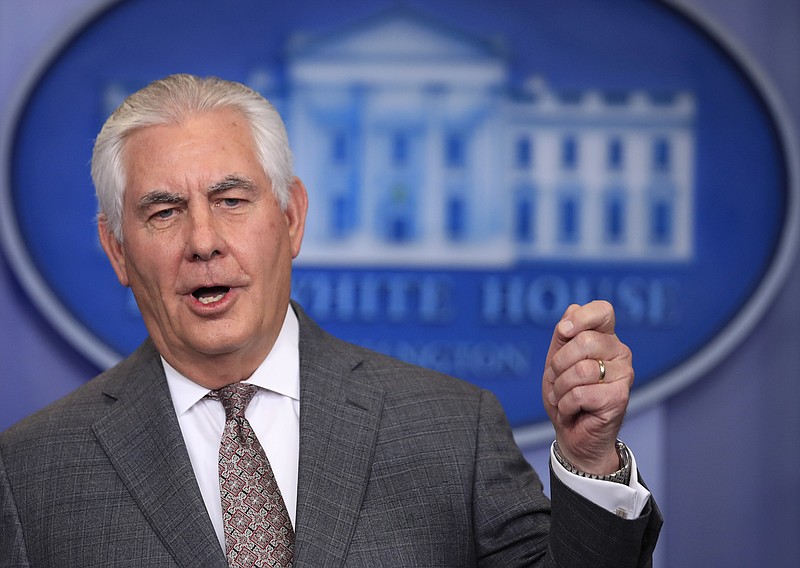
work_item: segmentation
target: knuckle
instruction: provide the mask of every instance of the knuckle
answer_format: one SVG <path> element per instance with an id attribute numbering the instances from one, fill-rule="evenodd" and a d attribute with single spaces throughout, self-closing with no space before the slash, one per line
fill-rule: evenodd
<path id="1" fill-rule="evenodd" d="M 610 389 L 610 401 L 615 408 L 625 408 L 628 402 L 630 390 L 626 384 L 618 381 L 616 388 Z"/>
<path id="2" fill-rule="evenodd" d="M 606 300 L 600 299 L 595 301 L 597 305 L 603 309 L 605 311 L 609 311 L 613 312 L 613 305 L 608 301 Z"/>
<path id="3" fill-rule="evenodd" d="M 554 375 L 554 380 L 563 370 L 563 362 L 564 356 L 561 350 L 552 356 L 551 365 L 550 365 Z"/>
<path id="4" fill-rule="evenodd" d="M 558 405 L 559 412 L 566 415 L 573 415 L 576 408 L 580 408 L 582 403 L 582 396 L 580 392 L 575 392 L 581 389 L 573 389 L 568 393 L 566 394 L 559 400 Z"/>
<path id="5" fill-rule="evenodd" d="M 598 372 L 599 367 L 597 363 L 592 360 L 586 359 L 579 362 L 576 366 L 576 372 L 579 378 L 583 380 L 588 379 L 593 379 Z"/>
<path id="6" fill-rule="evenodd" d="M 596 339 L 595 334 L 586 332 L 581 332 L 572 340 L 581 353 L 585 355 L 592 353 L 595 346 L 597 342 Z"/>
<path id="7" fill-rule="evenodd" d="M 598 304 L 600 308 L 604 318 L 613 328 L 615 325 L 615 311 L 613 305 L 609 302 L 605 300 L 597 300 Z"/>

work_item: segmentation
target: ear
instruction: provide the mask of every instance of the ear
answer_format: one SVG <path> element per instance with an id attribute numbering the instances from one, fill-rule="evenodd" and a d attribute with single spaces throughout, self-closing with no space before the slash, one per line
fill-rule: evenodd
<path id="1" fill-rule="evenodd" d="M 299 178 L 295 177 L 291 181 L 289 186 L 290 198 L 289 202 L 284 212 L 287 222 L 291 243 L 292 258 L 296 258 L 300 251 L 304 230 L 308 205 L 308 198 L 305 186 Z"/>
<path id="2" fill-rule="evenodd" d="M 120 283 L 126 287 L 130 287 L 130 281 L 128 277 L 123 246 L 117 239 L 109 228 L 107 220 L 103 215 L 98 220 L 98 231 L 100 242 L 115 272 Z"/>

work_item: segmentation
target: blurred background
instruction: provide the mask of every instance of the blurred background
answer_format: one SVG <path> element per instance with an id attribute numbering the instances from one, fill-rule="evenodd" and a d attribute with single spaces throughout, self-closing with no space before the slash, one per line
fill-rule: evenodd
<path id="1" fill-rule="evenodd" d="M 218 3 L 76 0 L 0 0 L 0 108 L 2 143 L 0 302 L 0 430 L 79 386 L 137 344 L 143 332 L 130 296 L 116 285 L 93 239 L 93 198 L 88 168 L 93 135 L 125 94 L 170 71 L 215 74 L 249 83 L 273 101 L 286 119 L 298 169 L 318 206 L 296 272 L 293 294 L 323 326 L 342 336 L 476 382 L 499 394 L 529 460 L 544 473 L 550 436 L 537 398 L 538 377 L 555 315 L 569 302 L 604 296 L 618 305 L 621 337 L 633 347 L 638 383 L 623 434 L 667 519 L 656 553 L 655 566 L 793 566 L 800 555 L 800 380 L 800 267 L 797 262 L 797 140 L 800 112 L 800 4 L 792 0 L 589 0 L 512 2 L 301 2 L 279 7 L 249 0 Z M 412 64 L 374 65 L 399 54 Z M 442 148 L 441 164 L 434 163 L 432 148 Z"/>

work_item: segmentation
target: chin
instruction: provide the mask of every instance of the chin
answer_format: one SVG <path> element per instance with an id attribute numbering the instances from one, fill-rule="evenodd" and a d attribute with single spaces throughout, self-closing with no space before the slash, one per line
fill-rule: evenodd
<path id="1" fill-rule="evenodd" d="M 206 356 L 222 356 L 234 354 L 242 349 L 241 343 L 236 342 L 216 342 L 212 343 L 197 343 L 191 344 L 191 349 Z"/>
<path id="2" fill-rule="evenodd" d="M 218 335 L 192 335 L 188 336 L 184 335 L 180 340 L 186 350 L 192 352 L 204 355 L 217 355 L 231 352 L 236 350 L 238 342 L 232 338 Z"/>

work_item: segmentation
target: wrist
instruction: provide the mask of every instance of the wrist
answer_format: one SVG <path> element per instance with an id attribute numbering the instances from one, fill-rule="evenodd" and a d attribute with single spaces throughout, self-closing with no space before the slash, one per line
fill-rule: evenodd
<path id="1" fill-rule="evenodd" d="M 620 483 L 628 485 L 631 477 L 632 462 L 630 452 L 625 444 L 618 439 L 615 444 L 615 448 L 617 457 L 617 469 L 611 473 L 607 474 L 597 474 L 588 472 L 573 465 L 561 452 L 557 440 L 553 445 L 553 453 L 556 457 L 556 461 L 567 471 L 575 475 L 590 479 Z"/>
<path id="2" fill-rule="evenodd" d="M 585 439 L 581 441 L 571 443 L 569 438 L 561 439 L 563 437 L 556 435 L 555 442 L 559 455 L 574 468 L 586 473 L 600 476 L 610 474 L 618 470 L 621 466 L 621 460 L 615 439 L 602 442 Z"/>

